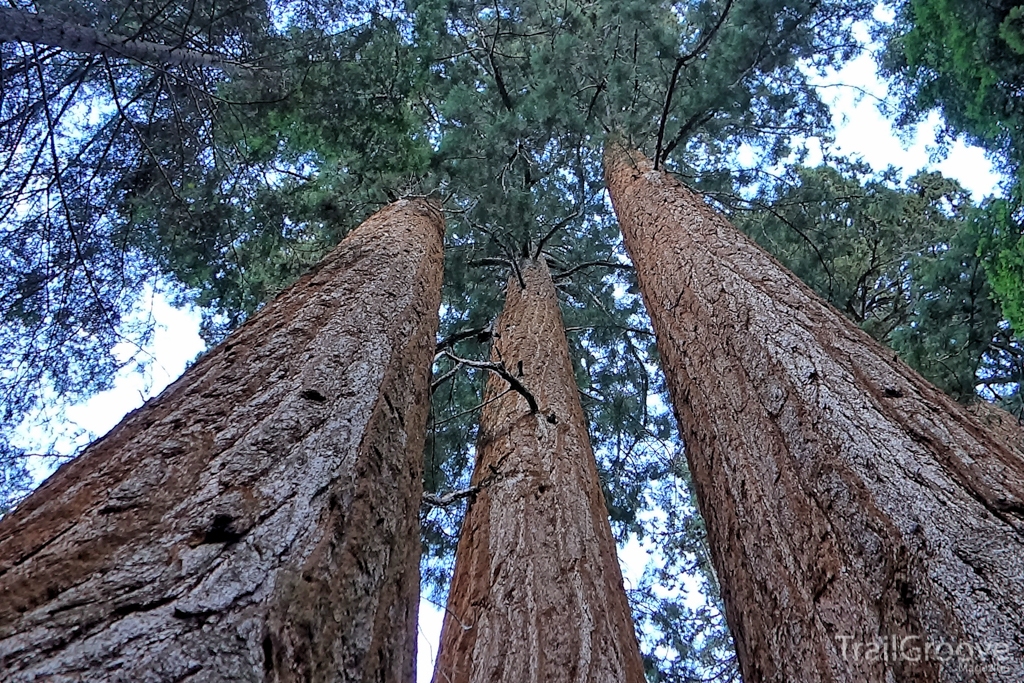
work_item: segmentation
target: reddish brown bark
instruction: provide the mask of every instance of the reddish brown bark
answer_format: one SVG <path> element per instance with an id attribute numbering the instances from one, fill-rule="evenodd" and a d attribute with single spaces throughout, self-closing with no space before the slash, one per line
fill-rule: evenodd
<path id="1" fill-rule="evenodd" d="M 1024 461 L 969 414 L 838 313 L 673 177 L 653 170 L 649 160 L 610 147 L 605 158 L 608 186 L 650 315 L 692 471 L 745 681 L 1022 681 L 1024 675 Z M 997 645 L 1006 654 L 970 660 L 966 647 Z M 889 657 L 866 648 L 889 644 Z M 941 642 L 963 647 L 953 657 Z"/>
<path id="2" fill-rule="evenodd" d="M 438 206 L 422 201 L 402 201 L 383 209 L 347 237 L 316 269 L 274 300 L 155 399 L 133 413 L 76 460 L 63 467 L 11 515 L 0 521 L 0 669 L 3 681 L 412 681 L 414 672 L 420 549 L 418 517 L 429 368 L 435 341 L 441 281 L 443 221 Z"/>
<path id="3" fill-rule="evenodd" d="M 985 401 L 977 400 L 967 406 L 968 411 L 975 416 L 992 436 L 1000 439 L 1024 461 L 1024 429 L 1017 417 L 998 407 Z"/>
<path id="4" fill-rule="evenodd" d="M 638 645 L 575 380 L 556 293 L 545 263 L 525 261 L 521 269 L 526 288 L 511 278 L 504 310 L 498 321 L 491 360 L 503 363 L 521 378 L 538 403 L 539 412 L 532 414 L 525 399 L 494 374 L 487 380 L 473 484 L 482 488 L 470 506 L 462 529 L 434 678 L 435 683 L 557 681 L 641 683 L 644 679 Z"/>

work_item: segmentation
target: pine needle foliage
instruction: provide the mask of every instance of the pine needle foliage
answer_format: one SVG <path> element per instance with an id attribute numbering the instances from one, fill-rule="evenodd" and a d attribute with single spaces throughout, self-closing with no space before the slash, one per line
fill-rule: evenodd
<path id="1" fill-rule="evenodd" d="M 951 181 L 925 174 L 905 184 L 840 160 L 818 170 L 800 167 L 805 138 L 830 136 L 830 114 L 809 81 L 811 71 L 838 65 L 858 52 L 852 23 L 869 17 L 874 3 L 858 0 L 548 1 L 409 0 L 404 2 L 303 0 L 170 3 L 124 0 L 96 5 L 78 0 L 49 0 L 15 6 L 102 31 L 191 50 L 217 59 L 202 66 L 141 61 L 12 40 L 2 44 L 0 120 L 5 183 L 0 198 L 3 318 L 0 405 L 10 426 L 54 395 L 70 400 L 106 387 L 119 362 L 112 349 L 127 336 L 143 341 L 148 329 L 126 330 L 125 321 L 144 287 L 155 283 L 204 311 L 204 337 L 215 343 L 311 266 L 368 214 L 400 196 L 432 194 L 443 200 L 447 216 L 445 280 L 425 462 L 428 499 L 447 503 L 423 507 L 425 592 L 442 603 L 469 483 L 485 371 L 459 360 L 487 360 L 491 329 L 520 258 L 544 256 L 553 271 L 615 533 L 659 549 L 631 595 L 651 681 L 737 680 L 735 661 L 677 433 L 668 409 L 652 332 L 605 192 L 600 153 L 610 134 L 623 138 L 719 200 L 738 222 L 816 289 L 951 393 L 966 401 L 979 385 L 1019 405 L 1020 345 L 994 304 L 992 290 L 975 254 L 987 238 L 985 215 Z M 0 443 L 0 496 L 9 501 L 27 487 L 22 454 Z M 756 151 L 755 165 L 741 169 L 735 152 L 744 145 Z"/>

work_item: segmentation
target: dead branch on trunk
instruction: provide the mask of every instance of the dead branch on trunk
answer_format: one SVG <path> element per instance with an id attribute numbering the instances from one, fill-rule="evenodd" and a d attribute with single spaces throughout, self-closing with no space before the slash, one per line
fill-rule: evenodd
<path id="1" fill-rule="evenodd" d="M 462 490 L 454 491 L 441 495 L 424 492 L 423 497 L 423 503 L 435 507 L 446 507 L 463 499 L 475 496 L 480 490 L 483 485 L 477 485 Z"/>
<path id="2" fill-rule="evenodd" d="M 539 409 L 537 402 L 533 395 L 518 378 L 508 371 L 503 362 L 497 363 L 487 362 L 461 358 L 446 350 L 442 353 L 458 364 L 476 368 L 489 370 L 497 374 L 509 384 L 511 388 L 524 397 L 530 408 L 531 414 L 536 414 Z"/>

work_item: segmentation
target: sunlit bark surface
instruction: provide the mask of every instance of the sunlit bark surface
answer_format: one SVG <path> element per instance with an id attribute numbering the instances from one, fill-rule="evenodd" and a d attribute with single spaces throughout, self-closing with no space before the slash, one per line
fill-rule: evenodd
<path id="1" fill-rule="evenodd" d="M 613 146 L 606 153 L 606 173 L 611 196 L 653 325 L 704 518 L 745 683 L 764 681 L 998 681 L 1014 683 L 1024 680 L 1024 460 L 1010 424 L 991 429 L 930 384 L 833 309 L 690 190 L 639 155 Z"/>
<path id="2" fill-rule="evenodd" d="M 442 270 L 442 219 L 438 206 L 422 201 L 401 201 L 380 211 L 348 236 L 316 269 L 261 310 L 160 395 L 130 415 L 78 459 L 63 467 L 0 525 L 0 681 L 412 681 L 414 673 L 420 547 L 418 518 L 429 371 L 436 334 Z"/>
<path id="3" fill-rule="evenodd" d="M 521 266 L 524 288 L 515 276 L 510 279 L 505 307 L 498 321 L 491 357 L 518 376 L 537 401 L 539 412 L 531 414 L 527 401 L 495 373 L 487 380 L 473 484 L 481 488 L 467 513 L 460 540 L 434 677 L 434 683 L 548 682 L 559 681 L 637 683 L 644 681 L 641 659 L 582 408 L 580 403 L 556 293 L 546 263 L 526 261 Z"/>

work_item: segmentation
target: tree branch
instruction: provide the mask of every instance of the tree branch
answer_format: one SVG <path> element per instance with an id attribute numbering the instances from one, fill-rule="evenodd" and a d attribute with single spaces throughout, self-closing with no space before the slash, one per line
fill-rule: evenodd
<path id="1" fill-rule="evenodd" d="M 440 495 L 424 492 L 422 499 L 424 503 L 434 507 L 446 507 L 465 498 L 474 496 L 481 490 L 481 486 L 473 486 L 468 488 Z"/>
<path id="2" fill-rule="evenodd" d="M 523 396 L 529 405 L 531 414 L 536 414 L 539 410 L 536 400 L 532 394 L 523 384 L 520 380 L 509 372 L 503 363 L 494 363 L 461 358 L 446 350 L 442 353 L 457 363 L 470 367 L 489 370 L 497 374 L 508 383 L 511 389 Z"/>
<path id="3" fill-rule="evenodd" d="M 452 369 L 442 375 L 431 383 L 430 392 L 432 394 L 446 381 L 458 373 L 458 371 L 464 366 L 460 363 L 457 363 Z"/>
<path id="4" fill-rule="evenodd" d="M 704 35 L 695 48 L 686 55 L 679 57 L 677 63 L 681 62 L 684 65 L 699 56 L 706 48 L 723 24 L 733 4 L 733 0 L 727 0 L 724 8 L 716 23 L 709 32 Z"/>
<path id="5" fill-rule="evenodd" d="M 481 225 L 471 223 L 470 225 L 474 227 L 490 237 L 508 257 L 508 262 L 502 265 L 509 265 L 515 274 L 522 289 L 526 288 L 525 281 L 518 266 L 516 254 L 501 240 L 489 230 Z M 483 261 L 489 260 L 485 258 Z M 495 264 L 487 264 L 490 265 L 497 265 Z"/>
<path id="6" fill-rule="evenodd" d="M 542 238 L 539 242 L 532 259 L 536 260 L 540 255 L 545 245 L 559 230 L 563 228 L 580 215 L 580 210 L 578 206 L 568 217 L 556 223 Z"/>
<path id="7" fill-rule="evenodd" d="M 712 119 L 717 112 L 716 108 L 706 112 L 695 114 L 682 126 L 673 139 L 665 148 L 662 154 L 663 161 L 675 148 L 679 143 L 683 141 L 692 130 Z"/>
<path id="8" fill-rule="evenodd" d="M 722 12 L 713 28 L 703 36 L 693 50 L 677 59 L 672 73 L 659 126 L 657 137 L 656 151 L 654 159 L 654 169 L 658 170 L 660 165 L 663 160 L 662 147 L 666 125 L 671 106 L 671 102 L 681 69 L 687 64 L 702 53 L 723 24 L 735 0 L 727 0 Z"/>
<path id="9" fill-rule="evenodd" d="M 607 261 L 591 261 L 580 264 L 565 271 L 552 276 L 553 281 L 562 280 L 583 269 L 590 267 L 600 266 L 615 269 L 629 271 L 633 270 L 633 265 Z"/>
<path id="10" fill-rule="evenodd" d="M 489 326 L 460 330 L 451 334 L 437 343 L 435 353 L 439 353 L 446 349 L 450 348 L 455 344 L 466 339 L 477 337 L 477 341 L 485 342 L 491 339 L 491 326 Z"/>
<path id="11" fill-rule="evenodd" d="M 45 14 L 28 12 L 6 7 L 0 7 L 0 42 L 22 42 L 51 47 L 58 47 L 71 52 L 124 57 L 146 64 L 219 68 L 229 70 L 252 68 L 219 55 L 179 47 L 172 47 L 158 43 L 133 39 L 96 30 L 92 28 L 71 23 Z"/>

